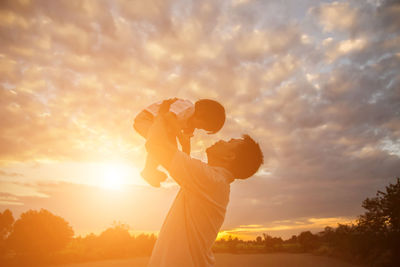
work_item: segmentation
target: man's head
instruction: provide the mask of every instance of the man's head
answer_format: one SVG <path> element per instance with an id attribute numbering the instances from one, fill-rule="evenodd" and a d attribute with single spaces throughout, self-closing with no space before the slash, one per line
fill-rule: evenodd
<path id="1" fill-rule="evenodd" d="M 256 143 L 249 135 L 243 135 L 241 139 L 232 139 L 228 142 L 221 140 L 214 144 L 206 150 L 207 154 L 208 162 L 210 165 L 223 167 L 231 171 L 236 179 L 245 179 L 250 177 L 256 173 L 263 161 L 263 154 L 258 143 Z"/>

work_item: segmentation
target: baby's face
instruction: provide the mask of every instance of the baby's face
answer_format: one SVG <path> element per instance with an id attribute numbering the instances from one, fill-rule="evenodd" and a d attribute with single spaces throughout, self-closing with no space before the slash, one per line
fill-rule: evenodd
<path id="1" fill-rule="evenodd" d="M 194 117 L 193 120 L 193 124 L 192 124 L 194 129 L 203 129 L 204 123 L 202 120 L 196 117 Z"/>
<path id="2" fill-rule="evenodd" d="M 193 122 L 193 125 L 195 129 L 201 129 L 206 130 L 205 127 L 206 129 L 207 125 L 203 120 L 196 118 L 195 118 Z"/>

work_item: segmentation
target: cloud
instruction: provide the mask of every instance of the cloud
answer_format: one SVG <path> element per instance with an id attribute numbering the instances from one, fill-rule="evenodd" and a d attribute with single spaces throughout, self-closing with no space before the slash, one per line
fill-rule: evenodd
<path id="1" fill-rule="evenodd" d="M 219 240 L 221 238 L 237 237 L 243 239 L 249 239 L 254 240 L 254 236 L 262 236 L 262 234 L 267 234 L 271 236 L 278 236 L 287 239 L 292 235 L 296 235 L 302 231 L 309 231 L 316 232 L 321 231 L 326 227 L 336 227 L 340 224 L 349 224 L 355 221 L 353 218 L 331 217 L 325 218 L 300 218 L 293 220 L 273 221 L 269 226 L 257 225 L 241 225 L 238 227 L 231 229 L 226 229 L 221 231 L 218 236 Z"/>
<path id="2" fill-rule="evenodd" d="M 23 205 L 23 203 L 18 201 L 18 197 L 15 196 L 11 194 L 1 193 L 0 194 L 0 206 L 10 206 L 12 207 L 16 205 Z"/>
<path id="3" fill-rule="evenodd" d="M 20 173 L 12 172 L 8 172 L 1 170 L 0 171 L 0 176 L 11 177 L 19 177 L 24 176 Z"/>
<path id="4" fill-rule="evenodd" d="M 350 4 L 345 2 L 335 2 L 323 4 L 316 8 L 309 10 L 313 13 L 319 18 L 320 22 L 323 26 L 323 30 L 327 32 L 331 32 L 335 30 L 349 30 L 356 23 L 357 19 L 357 14 L 356 10 L 352 8 Z"/>
<path id="5" fill-rule="evenodd" d="M 11 194 L 15 197 L 28 197 L 46 198 L 49 196 L 41 192 L 36 188 L 30 184 L 23 183 L 17 182 L 9 182 L 1 181 L 1 194 L 7 196 Z M 14 199 L 17 200 L 16 198 Z"/>

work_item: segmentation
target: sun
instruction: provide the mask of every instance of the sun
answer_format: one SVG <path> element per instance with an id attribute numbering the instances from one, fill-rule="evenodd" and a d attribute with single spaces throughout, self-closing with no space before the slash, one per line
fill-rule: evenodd
<path id="1" fill-rule="evenodd" d="M 124 187 L 124 186 L 128 184 L 128 178 L 130 174 L 130 168 L 127 166 L 123 164 L 117 163 L 104 163 L 99 166 L 100 170 L 99 169 L 101 179 L 99 185 L 100 187 L 111 190 L 116 190 L 121 191 Z"/>

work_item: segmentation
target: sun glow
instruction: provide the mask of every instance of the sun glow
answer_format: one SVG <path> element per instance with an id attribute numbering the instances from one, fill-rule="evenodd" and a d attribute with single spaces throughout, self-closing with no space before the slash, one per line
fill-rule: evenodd
<path id="1" fill-rule="evenodd" d="M 129 183 L 128 179 L 131 173 L 131 171 L 129 167 L 123 164 L 117 163 L 106 163 L 100 165 L 99 170 L 101 179 L 99 182 L 99 186 L 106 189 L 115 190 L 122 190 L 125 185 Z"/>

